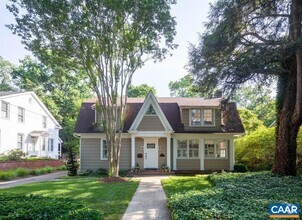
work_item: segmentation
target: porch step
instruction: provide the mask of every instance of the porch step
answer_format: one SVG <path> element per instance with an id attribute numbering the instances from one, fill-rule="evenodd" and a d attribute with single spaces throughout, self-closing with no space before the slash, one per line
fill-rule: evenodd
<path id="1" fill-rule="evenodd" d="M 169 175 L 174 175 L 174 172 L 173 171 L 167 172 L 163 172 L 159 170 L 142 170 L 139 172 L 133 172 L 129 171 L 127 175 L 127 176 L 131 177 L 136 176 L 154 176 Z"/>

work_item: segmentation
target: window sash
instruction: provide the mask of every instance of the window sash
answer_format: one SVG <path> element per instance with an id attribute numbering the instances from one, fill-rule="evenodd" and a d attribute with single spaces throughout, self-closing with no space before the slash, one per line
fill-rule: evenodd
<path id="1" fill-rule="evenodd" d="M 23 141 L 24 137 L 23 139 L 23 134 L 17 134 L 17 147 L 18 149 L 22 149 L 23 147 Z"/>
<path id="2" fill-rule="evenodd" d="M 50 138 L 48 140 L 48 151 L 54 151 L 54 139 Z"/>
<path id="3" fill-rule="evenodd" d="M 47 127 L 47 120 L 46 116 L 43 116 L 42 121 L 42 127 L 45 128 Z"/>
<path id="4" fill-rule="evenodd" d="M 44 136 L 42 139 L 42 151 L 45 151 L 46 149 L 46 139 Z"/>
<path id="5" fill-rule="evenodd" d="M 215 113 L 215 109 L 211 109 L 199 108 L 200 109 L 194 108 L 196 109 L 192 108 L 194 109 L 190 109 L 190 126 L 202 127 L 211 126 L 215 126 L 215 119 L 214 117 Z"/>
<path id="6" fill-rule="evenodd" d="M 228 157 L 228 141 L 226 140 L 205 140 L 205 149 L 204 154 L 206 159 L 227 159 Z"/>
<path id="7" fill-rule="evenodd" d="M 186 159 L 199 158 L 199 140 L 195 139 L 190 139 L 188 140 L 178 140 L 177 143 L 177 158 L 182 159 Z"/>
<path id="8" fill-rule="evenodd" d="M 25 114 L 24 108 L 18 107 L 18 122 L 24 122 L 24 114 L 25 116 L 24 112 Z"/>
<path id="9" fill-rule="evenodd" d="M 102 139 L 101 140 L 101 160 L 108 160 L 108 148 L 106 140 Z"/>
<path id="10" fill-rule="evenodd" d="M 9 117 L 9 103 L 7 102 L 2 101 L 1 104 L 1 117 L 4 118 L 8 119 Z"/>

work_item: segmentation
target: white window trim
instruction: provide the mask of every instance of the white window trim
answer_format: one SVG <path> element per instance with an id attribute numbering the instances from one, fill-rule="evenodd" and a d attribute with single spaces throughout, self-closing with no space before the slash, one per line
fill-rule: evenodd
<path id="1" fill-rule="evenodd" d="M 105 140 L 107 139 L 101 138 L 100 149 L 100 160 L 108 160 L 108 158 L 104 158 L 103 151 L 103 141 L 107 141 Z M 107 156 L 108 154 L 108 146 L 107 148 Z"/>
<path id="2" fill-rule="evenodd" d="M 197 108 L 190 108 L 189 111 L 189 126 L 192 127 L 215 127 L 216 125 L 216 109 L 214 108 L 207 108 L 203 107 L 201 108 L 195 107 Z M 213 124 L 211 125 L 205 125 L 204 122 L 204 110 L 212 110 L 213 112 Z M 192 115 L 192 110 L 196 109 L 194 110 L 200 110 L 201 124 L 199 125 L 193 125 L 191 121 Z"/>
<path id="3" fill-rule="evenodd" d="M 25 121 L 25 109 L 19 106 L 18 105 L 17 119 L 18 123 L 23 123 L 24 125 Z M 23 115 L 23 121 L 19 121 L 19 109 L 22 109 Z"/>
<path id="4" fill-rule="evenodd" d="M 200 156 L 199 150 L 200 152 L 200 143 L 199 139 L 178 139 L 176 140 L 177 146 L 177 152 L 178 150 L 178 141 L 181 140 L 186 141 L 187 143 L 187 157 L 178 157 L 178 152 L 176 153 L 177 157 L 177 159 L 200 159 L 200 158 L 199 154 Z M 189 142 L 193 140 L 198 142 L 198 156 L 196 157 L 189 157 L 189 152 L 190 148 L 189 147 Z"/>
<path id="5" fill-rule="evenodd" d="M 52 138 L 48 138 L 48 151 L 50 152 L 54 152 L 54 139 Z M 51 143 L 52 145 L 52 150 L 51 147 Z"/>
<path id="6" fill-rule="evenodd" d="M 10 103 L 5 101 L 1 101 L 1 118 L 8 120 L 10 119 Z M 8 107 L 7 110 L 7 117 L 3 117 L 2 114 L 2 104 L 5 103 L 6 103 Z"/>
<path id="7" fill-rule="evenodd" d="M 220 160 L 224 160 L 228 159 L 229 143 L 229 139 L 205 139 L 204 142 L 204 151 L 205 151 L 206 140 L 207 141 L 214 141 L 214 157 L 206 157 L 208 156 L 204 153 L 204 157 L 205 159 Z M 226 142 L 226 157 L 216 157 L 217 153 L 216 155 L 216 147 L 218 143 L 218 141 L 223 141 L 225 140 Z"/>

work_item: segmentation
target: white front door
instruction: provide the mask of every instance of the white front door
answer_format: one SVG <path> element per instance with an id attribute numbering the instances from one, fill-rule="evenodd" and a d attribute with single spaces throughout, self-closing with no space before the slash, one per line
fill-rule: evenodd
<path id="1" fill-rule="evenodd" d="M 158 167 L 158 139 L 151 139 L 147 138 L 149 139 L 144 139 L 144 168 L 147 169 L 157 169 Z"/>

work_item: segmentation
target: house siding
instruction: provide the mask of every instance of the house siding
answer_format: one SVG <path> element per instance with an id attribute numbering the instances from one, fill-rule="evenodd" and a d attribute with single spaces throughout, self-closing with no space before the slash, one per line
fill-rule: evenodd
<path id="1" fill-rule="evenodd" d="M 144 116 L 141 121 L 137 129 L 139 131 L 164 131 L 165 129 L 158 116 Z"/>
<path id="2" fill-rule="evenodd" d="M 160 149 L 158 151 L 158 168 L 160 168 L 163 164 L 167 165 L 167 139 L 165 138 L 160 138 L 158 142 L 158 143 Z M 163 156 L 165 157 L 160 157 L 161 154 L 165 155 Z"/>
<path id="3" fill-rule="evenodd" d="M 80 151 L 81 157 L 81 171 L 83 172 L 87 170 L 87 169 L 96 170 L 100 168 L 107 169 L 108 169 L 108 161 L 106 160 L 101 160 L 100 157 L 100 139 L 98 138 L 82 138 L 81 141 L 81 153 Z M 131 163 L 131 139 L 127 138 L 127 139 L 123 138 L 125 139 L 122 139 L 122 143 L 120 161 L 120 168 L 121 170 L 125 170 L 130 169 Z"/>
<path id="4" fill-rule="evenodd" d="M 176 160 L 177 166 L 177 170 L 200 170 L 200 159 L 178 159 Z"/>
<path id="5" fill-rule="evenodd" d="M 187 131 L 220 131 L 221 129 L 221 110 L 219 109 L 215 109 L 215 126 L 211 127 L 212 126 L 202 127 L 194 127 L 190 126 L 190 109 L 182 109 L 182 114 L 181 121 L 184 125 L 184 130 Z"/>
<path id="6" fill-rule="evenodd" d="M 137 162 L 142 170 L 144 166 L 144 160 L 143 150 L 144 142 L 143 138 L 135 138 L 135 166 Z M 138 154 L 142 154 L 143 156 L 140 158 L 137 157 Z"/>
<path id="7" fill-rule="evenodd" d="M 227 157 L 228 155 L 227 159 L 209 159 L 205 158 L 204 163 L 205 170 L 222 170 L 222 169 L 226 170 L 230 170 L 230 152 L 230 148 L 228 145 Z M 228 143 L 229 145 L 229 140 Z"/>

